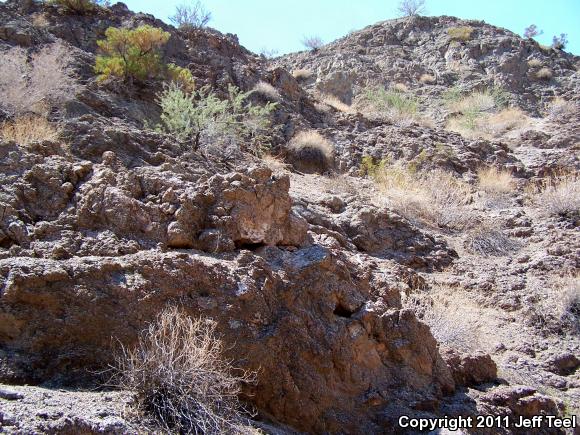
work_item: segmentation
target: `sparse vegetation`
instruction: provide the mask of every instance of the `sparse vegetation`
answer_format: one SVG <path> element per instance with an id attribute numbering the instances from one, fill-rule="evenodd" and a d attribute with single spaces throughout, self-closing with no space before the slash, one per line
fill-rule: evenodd
<path id="1" fill-rule="evenodd" d="M 505 235 L 496 225 L 483 223 L 477 226 L 467 233 L 465 244 L 467 250 L 474 254 L 485 256 L 504 256 L 520 247 L 520 243 Z"/>
<path id="2" fill-rule="evenodd" d="M 565 174 L 546 179 L 534 188 L 532 188 L 532 202 L 550 215 L 559 216 L 576 217 L 580 216 L 580 177 L 576 174 Z"/>
<path id="3" fill-rule="evenodd" d="M 543 67 L 535 73 L 536 78 L 543 80 L 548 80 L 552 79 L 553 75 L 553 73 L 551 69 L 546 67 Z"/>
<path id="4" fill-rule="evenodd" d="M 425 0 L 400 0 L 398 7 L 398 11 L 401 15 L 405 17 L 409 17 L 416 16 L 424 14 L 426 10 L 425 5 Z"/>
<path id="5" fill-rule="evenodd" d="M 321 48 L 324 44 L 323 40 L 318 36 L 307 36 L 302 39 L 302 44 L 308 49 L 314 51 L 316 51 Z"/>
<path id="6" fill-rule="evenodd" d="M 275 58 L 278 54 L 279 53 L 278 50 L 274 49 L 271 49 L 266 47 L 262 47 L 260 51 L 260 56 L 261 56 L 266 59 L 271 59 Z"/>
<path id="7" fill-rule="evenodd" d="M 345 113 L 355 113 L 354 109 L 349 105 L 345 103 L 335 96 L 326 94 L 321 96 L 322 101 L 326 104 L 339 111 Z"/>
<path id="8" fill-rule="evenodd" d="M 11 121 L 6 121 L 0 125 L 0 138 L 4 141 L 13 141 L 20 145 L 25 146 L 33 142 L 46 140 L 51 141 L 57 140 L 59 135 L 57 128 L 45 118 L 40 116 L 29 115 L 18 117 Z"/>
<path id="9" fill-rule="evenodd" d="M 272 102 L 277 102 L 281 100 L 281 96 L 279 92 L 275 87 L 268 83 L 263 81 L 260 81 L 254 86 L 253 91 L 256 93 L 261 95 L 267 99 Z"/>
<path id="10" fill-rule="evenodd" d="M 188 68 L 181 67 L 172 63 L 167 65 L 167 74 L 169 79 L 175 83 L 181 86 L 181 88 L 188 92 L 192 92 L 195 88 L 195 81 L 191 72 Z"/>
<path id="11" fill-rule="evenodd" d="M 272 131 L 269 117 L 278 104 L 269 102 L 264 106 L 258 106 L 247 103 L 247 98 L 253 91 L 244 93 L 237 88 L 230 85 L 228 89 L 228 99 L 220 100 L 208 87 L 204 87 L 189 94 L 183 91 L 179 85 L 169 84 L 159 96 L 159 102 L 162 109 L 162 128 L 180 141 L 191 143 L 194 149 L 198 149 L 203 142 L 215 145 L 227 143 L 235 148 L 240 148 L 260 156 L 269 145 Z"/>
<path id="12" fill-rule="evenodd" d="M 61 7 L 65 10 L 70 13 L 82 15 L 93 11 L 102 3 L 94 0 L 52 0 L 52 4 L 53 3 Z"/>
<path id="13" fill-rule="evenodd" d="M 390 164 L 386 161 L 375 163 L 367 158 L 361 166 L 361 170 L 369 175 L 375 182 L 389 204 L 401 214 L 412 221 L 424 223 L 431 226 L 461 229 L 471 222 L 472 216 L 466 206 L 471 200 L 471 190 L 467 184 L 457 179 L 450 174 L 441 170 L 434 170 L 426 172 L 414 172 L 400 163 Z"/>
<path id="14" fill-rule="evenodd" d="M 0 64 L 0 107 L 8 116 L 17 116 L 33 113 L 46 115 L 52 105 L 61 104 L 73 97 L 81 87 L 71 66 L 70 48 L 62 43 L 58 43 L 47 44 L 37 51 L 29 55 L 25 49 L 13 47 L 4 52 Z"/>
<path id="15" fill-rule="evenodd" d="M 566 47 L 568 43 L 567 34 L 563 33 L 559 35 L 561 36 L 553 36 L 552 47 L 553 48 L 559 50 L 564 50 Z"/>
<path id="16" fill-rule="evenodd" d="M 548 116 L 554 119 L 560 119 L 568 116 L 573 114 L 579 110 L 575 103 L 564 99 L 560 97 L 557 97 L 549 104 L 548 109 Z"/>
<path id="17" fill-rule="evenodd" d="M 426 84 L 432 84 L 436 83 L 436 77 L 431 74 L 422 74 L 419 80 L 421 83 Z"/>
<path id="18" fill-rule="evenodd" d="M 542 62 L 541 60 L 536 58 L 529 59 L 527 63 L 530 68 L 537 68 L 542 66 Z"/>
<path id="19" fill-rule="evenodd" d="M 143 25 L 133 29 L 118 28 L 110 27 L 105 32 L 106 39 L 97 41 L 101 54 L 96 57 L 95 71 L 99 76 L 100 81 L 112 78 L 121 78 L 125 80 L 143 80 L 159 75 L 163 70 L 163 65 L 161 61 L 161 48 L 166 44 L 170 37 L 170 33 L 148 25 Z"/>
<path id="20" fill-rule="evenodd" d="M 538 29 L 538 28 L 535 24 L 531 24 L 531 25 L 524 29 L 524 37 L 529 39 L 533 39 L 533 38 L 542 34 L 543 34 L 543 31 Z"/>
<path id="21" fill-rule="evenodd" d="M 211 14 L 200 1 L 196 1 L 190 4 L 180 5 L 176 7 L 176 13 L 169 19 L 178 29 L 187 31 L 190 30 L 199 29 L 205 27 L 211 19 Z"/>
<path id="22" fill-rule="evenodd" d="M 239 396 L 242 384 L 253 381 L 253 376 L 235 368 L 223 355 L 223 345 L 216 333 L 216 323 L 212 320 L 193 318 L 176 308 L 167 308 L 159 314 L 155 322 L 142 332 L 135 348 L 122 348 L 114 366 L 113 382 L 121 388 L 134 394 L 134 407 L 147 422 L 161 430 L 170 433 L 198 433 L 202 434 L 225 433 L 241 434 L 247 422 Z"/>
<path id="23" fill-rule="evenodd" d="M 309 173 L 317 172 L 321 173 L 333 167 L 334 165 L 334 155 L 335 151 L 334 144 L 314 130 L 307 130 L 299 133 L 293 137 L 288 146 L 288 150 L 291 156 L 294 165 L 298 170 Z"/>
<path id="24" fill-rule="evenodd" d="M 418 118 L 418 113 L 419 102 L 413 97 L 405 94 L 405 93 L 393 90 L 387 90 L 380 87 L 370 88 L 363 91 L 356 99 L 356 106 L 371 116 L 386 117 L 399 121 L 414 120 Z"/>
<path id="25" fill-rule="evenodd" d="M 458 27 L 452 27 L 448 29 L 448 34 L 452 40 L 457 41 L 461 41 L 465 42 L 471 39 L 471 37 L 474 31 L 474 28 L 470 26 L 460 26 Z"/>
<path id="26" fill-rule="evenodd" d="M 299 81 L 302 80 L 306 80 L 313 76 L 313 72 L 307 69 L 299 69 L 292 71 L 292 74 L 295 79 Z"/>
<path id="27" fill-rule="evenodd" d="M 490 168 L 481 169 L 477 172 L 479 187 L 484 191 L 490 193 L 506 193 L 513 192 L 515 188 L 515 180 L 511 172 L 493 167 L 488 167 Z"/>

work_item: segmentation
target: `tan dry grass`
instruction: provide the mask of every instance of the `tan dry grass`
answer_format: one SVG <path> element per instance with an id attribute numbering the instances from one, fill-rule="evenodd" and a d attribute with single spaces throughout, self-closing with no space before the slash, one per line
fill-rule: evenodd
<path id="1" fill-rule="evenodd" d="M 289 156 L 291 157 L 293 166 L 298 170 L 303 172 L 310 173 L 316 172 L 321 173 L 325 172 L 333 166 L 335 150 L 334 144 L 315 130 L 309 130 L 300 132 L 292 138 L 288 145 Z"/>
<path id="2" fill-rule="evenodd" d="M 419 80 L 421 83 L 426 84 L 432 84 L 436 83 L 436 77 L 431 74 L 422 74 Z"/>
<path id="3" fill-rule="evenodd" d="M 580 176 L 576 173 L 555 176 L 545 180 L 531 190 L 532 203 L 549 215 L 560 216 L 575 216 L 580 215 Z"/>
<path id="4" fill-rule="evenodd" d="M 313 72 L 307 69 L 297 69 L 292 71 L 292 75 L 295 79 L 299 81 L 302 80 L 306 80 L 313 76 Z"/>
<path id="5" fill-rule="evenodd" d="M 59 135 L 58 129 L 44 117 L 29 115 L 31 116 L 21 116 L 12 121 L 7 121 L 0 125 L 0 138 L 5 141 L 13 141 L 23 146 L 26 146 L 33 142 L 46 140 L 50 141 L 54 141 L 58 139 Z"/>
<path id="6" fill-rule="evenodd" d="M 516 187 L 515 180 L 511 172 L 493 167 L 482 169 L 477 172 L 479 189 L 489 193 L 509 193 L 514 191 Z"/>
<path id="7" fill-rule="evenodd" d="M 529 59 L 527 63 L 530 68 L 537 68 L 543 65 L 541 60 L 536 58 Z"/>
<path id="8" fill-rule="evenodd" d="M 351 106 L 343 102 L 335 96 L 326 94 L 320 97 L 323 102 L 329 106 L 341 112 L 346 113 L 356 113 L 356 110 Z"/>
<path id="9" fill-rule="evenodd" d="M 421 222 L 430 226 L 463 229 L 472 222 L 473 216 L 467 205 L 470 201 L 471 195 L 471 189 L 467 184 L 457 179 L 447 172 L 436 170 L 421 174 L 413 173 L 407 168 L 399 164 L 395 164 L 378 169 L 373 177 L 382 195 L 393 209 L 411 221 Z"/>
<path id="10" fill-rule="evenodd" d="M 262 81 L 260 81 L 254 86 L 253 91 L 263 96 L 267 99 L 272 102 L 278 102 L 281 100 L 281 96 L 278 90 L 273 86 L 269 83 Z"/>
<path id="11" fill-rule="evenodd" d="M 539 70 L 535 73 L 536 78 L 543 80 L 549 80 L 553 77 L 553 73 L 551 69 L 546 67 L 544 67 Z"/>
<path id="12" fill-rule="evenodd" d="M 473 31 L 474 33 L 474 28 L 470 26 L 460 26 L 456 27 L 452 27 L 448 29 L 448 34 L 452 40 L 457 41 L 467 41 L 471 38 Z"/>

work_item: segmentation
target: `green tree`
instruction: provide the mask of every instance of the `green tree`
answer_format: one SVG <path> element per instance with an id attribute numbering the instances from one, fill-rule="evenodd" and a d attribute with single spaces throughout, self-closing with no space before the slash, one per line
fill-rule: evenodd
<path id="1" fill-rule="evenodd" d="M 143 80 L 157 76 L 165 69 L 161 59 L 161 50 L 170 38 L 170 33 L 148 25 L 144 25 L 134 29 L 129 29 L 109 27 L 105 33 L 106 39 L 97 41 L 99 47 L 102 54 L 96 57 L 95 73 L 99 74 L 99 79 L 104 80 L 112 77 L 121 78 L 125 80 Z"/>

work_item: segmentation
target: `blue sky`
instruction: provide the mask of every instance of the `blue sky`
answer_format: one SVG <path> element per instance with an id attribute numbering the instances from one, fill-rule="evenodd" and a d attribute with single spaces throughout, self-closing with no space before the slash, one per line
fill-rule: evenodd
<path id="1" fill-rule="evenodd" d="M 242 45 L 257 53 L 263 48 L 275 50 L 280 54 L 302 50 L 301 38 L 306 35 L 318 35 L 327 43 L 345 35 L 352 30 L 359 29 L 376 22 L 397 17 L 398 0 L 295 0 L 288 2 L 272 0 L 205 0 L 204 4 L 212 13 L 212 20 L 208 25 L 226 33 L 237 34 Z M 569 41 L 567 51 L 580 55 L 580 0 L 426 0 L 427 15 L 451 15 L 463 18 L 484 20 L 488 23 L 508 29 L 521 35 L 525 27 L 534 22 L 545 33 L 535 39 L 549 46 L 554 34 L 567 33 Z M 167 22 L 177 4 L 183 4 L 185 0 L 124 0 L 131 10 L 150 13 Z"/>

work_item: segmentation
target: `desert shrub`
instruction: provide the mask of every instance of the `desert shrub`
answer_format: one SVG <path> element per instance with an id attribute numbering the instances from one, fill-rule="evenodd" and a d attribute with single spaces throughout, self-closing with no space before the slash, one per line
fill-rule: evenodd
<path id="1" fill-rule="evenodd" d="M 470 211 L 466 207 L 471 200 L 471 189 L 467 184 L 455 178 L 451 174 L 441 170 L 436 170 L 425 172 L 416 172 L 398 163 L 391 164 L 379 163 L 379 167 L 367 171 L 377 185 L 388 205 L 411 221 L 424 223 L 430 226 L 462 229 L 470 223 L 473 218 Z"/>
<path id="2" fill-rule="evenodd" d="M 181 30 L 188 30 L 199 29 L 205 27 L 211 19 L 211 13 L 205 9 L 204 5 L 200 1 L 196 1 L 189 5 L 178 5 L 174 16 L 170 17 L 170 21 L 178 28 Z"/>
<path id="3" fill-rule="evenodd" d="M 576 217 L 580 215 L 580 177 L 576 174 L 569 174 L 552 177 L 545 180 L 536 187 L 532 193 L 532 200 L 534 204 L 550 215 Z"/>
<path id="4" fill-rule="evenodd" d="M 437 342 L 455 350 L 464 351 L 470 351 L 476 349 L 479 345 L 478 325 L 474 316 L 466 315 L 466 305 L 462 298 L 458 298 L 456 289 L 433 288 L 430 293 L 422 292 L 413 293 L 406 295 L 402 293 L 402 303 L 404 308 L 411 309 L 419 319 L 429 326 L 430 330 Z M 447 291 L 453 294 L 449 301 L 444 295 Z"/>
<path id="5" fill-rule="evenodd" d="M 480 224 L 466 234 L 465 246 L 468 251 L 474 254 L 485 256 L 504 256 L 518 249 L 520 245 L 517 241 L 505 235 L 499 228 L 492 224 Z"/>
<path id="6" fill-rule="evenodd" d="M 543 331 L 561 334 L 569 333 L 576 334 L 580 333 L 580 274 L 576 273 L 563 276 L 549 276 L 546 284 L 540 284 L 536 286 L 535 291 L 539 294 L 532 303 L 528 306 L 527 315 L 528 319 L 533 326 Z"/>
<path id="7" fill-rule="evenodd" d="M 228 86 L 228 98 L 221 100 L 207 87 L 187 93 L 176 84 L 169 84 L 159 95 L 159 101 L 162 111 L 162 129 L 175 136 L 177 140 L 184 142 L 191 142 L 194 148 L 198 150 L 204 136 L 208 142 L 222 143 L 227 140 L 235 146 L 243 141 L 245 150 L 261 156 L 270 139 L 271 127 L 269 116 L 277 107 L 276 103 L 268 103 L 264 106 L 258 106 L 247 103 L 246 100 L 253 91 L 244 93 L 234 86 Z"/>
<path id="8" fill-rule="evenodd" d="M 470 26 L 461 26 L 457 27 L 452 27 L 448 29 L 448 34 L 452 40 L 457 41 L 466 41 L 470 40 L 473 32 L 474 32 L 474 28 Z"/>
<path id="9" fill-rule="evenodd" d="M 398 11 L 400 15 L 406 17 L 417 16 L 425 13 L 425 0 L 400 0 L 398 7 Z"/>
<path id="10" fill-rule="evenodd" d="M 195 88 L 195 81 L 191 72 L 188 68 L 181 67 L 175 64 L 171 63 L 167 65 L 167 75 L 169 79 L 180 86 L 184 90 L 187 92 L 192 92 Z"/>
<path id="11" fill-rule="evenodd" d="M 554 119 L 559 120 L 575 113 L 578 111 L 578 108 L 574 102 L 566 100 L 560 97 L 556 97 L 550 104 L 549 103 L 547 112 L 548 116 Z"/>
<path id="12" fill-rule="evenodd" d="M 301 42 L 308 49 L 314 51 L 316 51 L 321 48 L 324 44 L 323 40 L 318 36 L 304 36 Z"/>
<path id="13" fill-rule="evenodd" d="M 419 80 L 421 83 L 426 84 L 432 84 L 436 83 L 436 77 L 431 74 L 422 74 Z"/>
<path id="14" fill-rule="evenodd" d="M 536 78 L 543 80 L 550 80 L 553 76 L 552 70 L 546 67 L 544 67 L 539 70 L 535 73 Z"/>
<path id="15" fill-rule="evenodd" d="M 281 100 L 281 96 L 279 92 L 275 87 L 268 83 L 263 81 L 260 81 L 254 86 L 253 91 L 256 93 L 261 95 L 267 99 L 272 102 L 276 102 Z"/>
<path id="16" fill-rule="evenodd" d="M 565 49 L 568 43 L 567 34 L 562 33 L 559 37 L 555 36 L 553 37 L 552 48 L 556 49 L 561 50 Z"/>
<path id="17" fill-rule="evenodd" d="M 531 25 L 524 29 L 524 37 L 530 39 L 542 34 L 544 32 L 541 30 L 539 30 L 535 24 L 531 24 Z"/>
<path id="18" fill-rule="evenodd" d="M 392 85 L 392 90 L 396 92 L 403 93 L 408 92 L 409 89 L 407 85 L 399 82 Z"/>
<path id="19" fill-rule="evenodd" d="M 58 42 L 51 44 L 46 44 L 38 51 L 30 55 L 22 48 L 10 48 L 2 53 L 2 62 L 0 62 L 0 108 L 10 116 L 16 116 L 31 113 L 41 114 L 47 112 L 51 105 L 61 104 L 73 97 L 80 88 L 71 65 L 70 47 Z"/>
<path id="20" fill-rule="evenodd" d="M 334 161 L 334 144 L 314 130 L 300 132 L 293 137 L 288 146 L 288 156 L 295 168 L 300 171 L 307 173 L 322 173 L 327 171 L 333 167 Z"/>
<path id="21" fill-rule="evenodd" d="M 33 142 L 46 140 L 51 141 L 57 140 L 59 136 L 57 128 L 45 118 L 39 116 L 30 115 L 17 117 L 13 120 L 0 124 L 0 138 L 5 141 L 13 141 L 21 145 L 25 146 Z"/>
<path id="22" fill-rule="evenodd" d="M 109 27 L 105 33 L 106 39 L 97 41 L 101 54 L 96 57 L 95 72 L 99 75 L 99 79 L 103 80 L 113 77 L 128 80 L 144 80 L 158 75 L 163 71 L 164 66 L 161 60 L 161 50 L 170 38 L 170 33 L 148 25 L 143 25 L 134 29 L 130 29 Z"/>
<path id="23" fill-rule="evenodd" d="M 542 62 L 541 60 L 536 58 L 529 59 L 527 63 L 530 68 L 537 68 L 542 66 Z"/>
<path id="24" fill-rule="evenodd" d="M 106 5 L 106 3 L 102 1 L 92 0 L 52 0 L 51 3 L 55 4 L 61 7 L 68 12 L 76 14 L 85 14 L 93 11 L 100 5 Z"/>
<path id="25" fill-rule="evenodd" d="M 247 423 L 239 397 L 243 383 L 252 381 L 252 376 L 234 368 L 231 363 L 223 358 L 223 345 L 216 333 L 216 323 L 212 320 L 190 317 L 176 308 L 168 308 L 161 312 L 153 323 L 141 333 L 137 345 L 133 348 L 122 347 L 113 368 L 114 372 L 113 381 L 117 386 L 134 394 L 134 406 L 140 414 L 161 430 L 171 433 L 215 434 L 220 433 L 242 433 L 242 426 Z"/>
<path id="26" fill-rule="evenodd" d="M 301 80 L 306 80 L 313 76 L 313 72 L 307 69 L 298 69 L 293 71 L 292 70 L 292 74 L 295 79 L 300 81 Z"/>
<path id="27" fill-rule="evenodd" d="M 278 50 L 265 47 L 261 47 L 259 55 L 266 59 L 272 59 L 276 57 L 279 53 L 279 51 Z"/>

